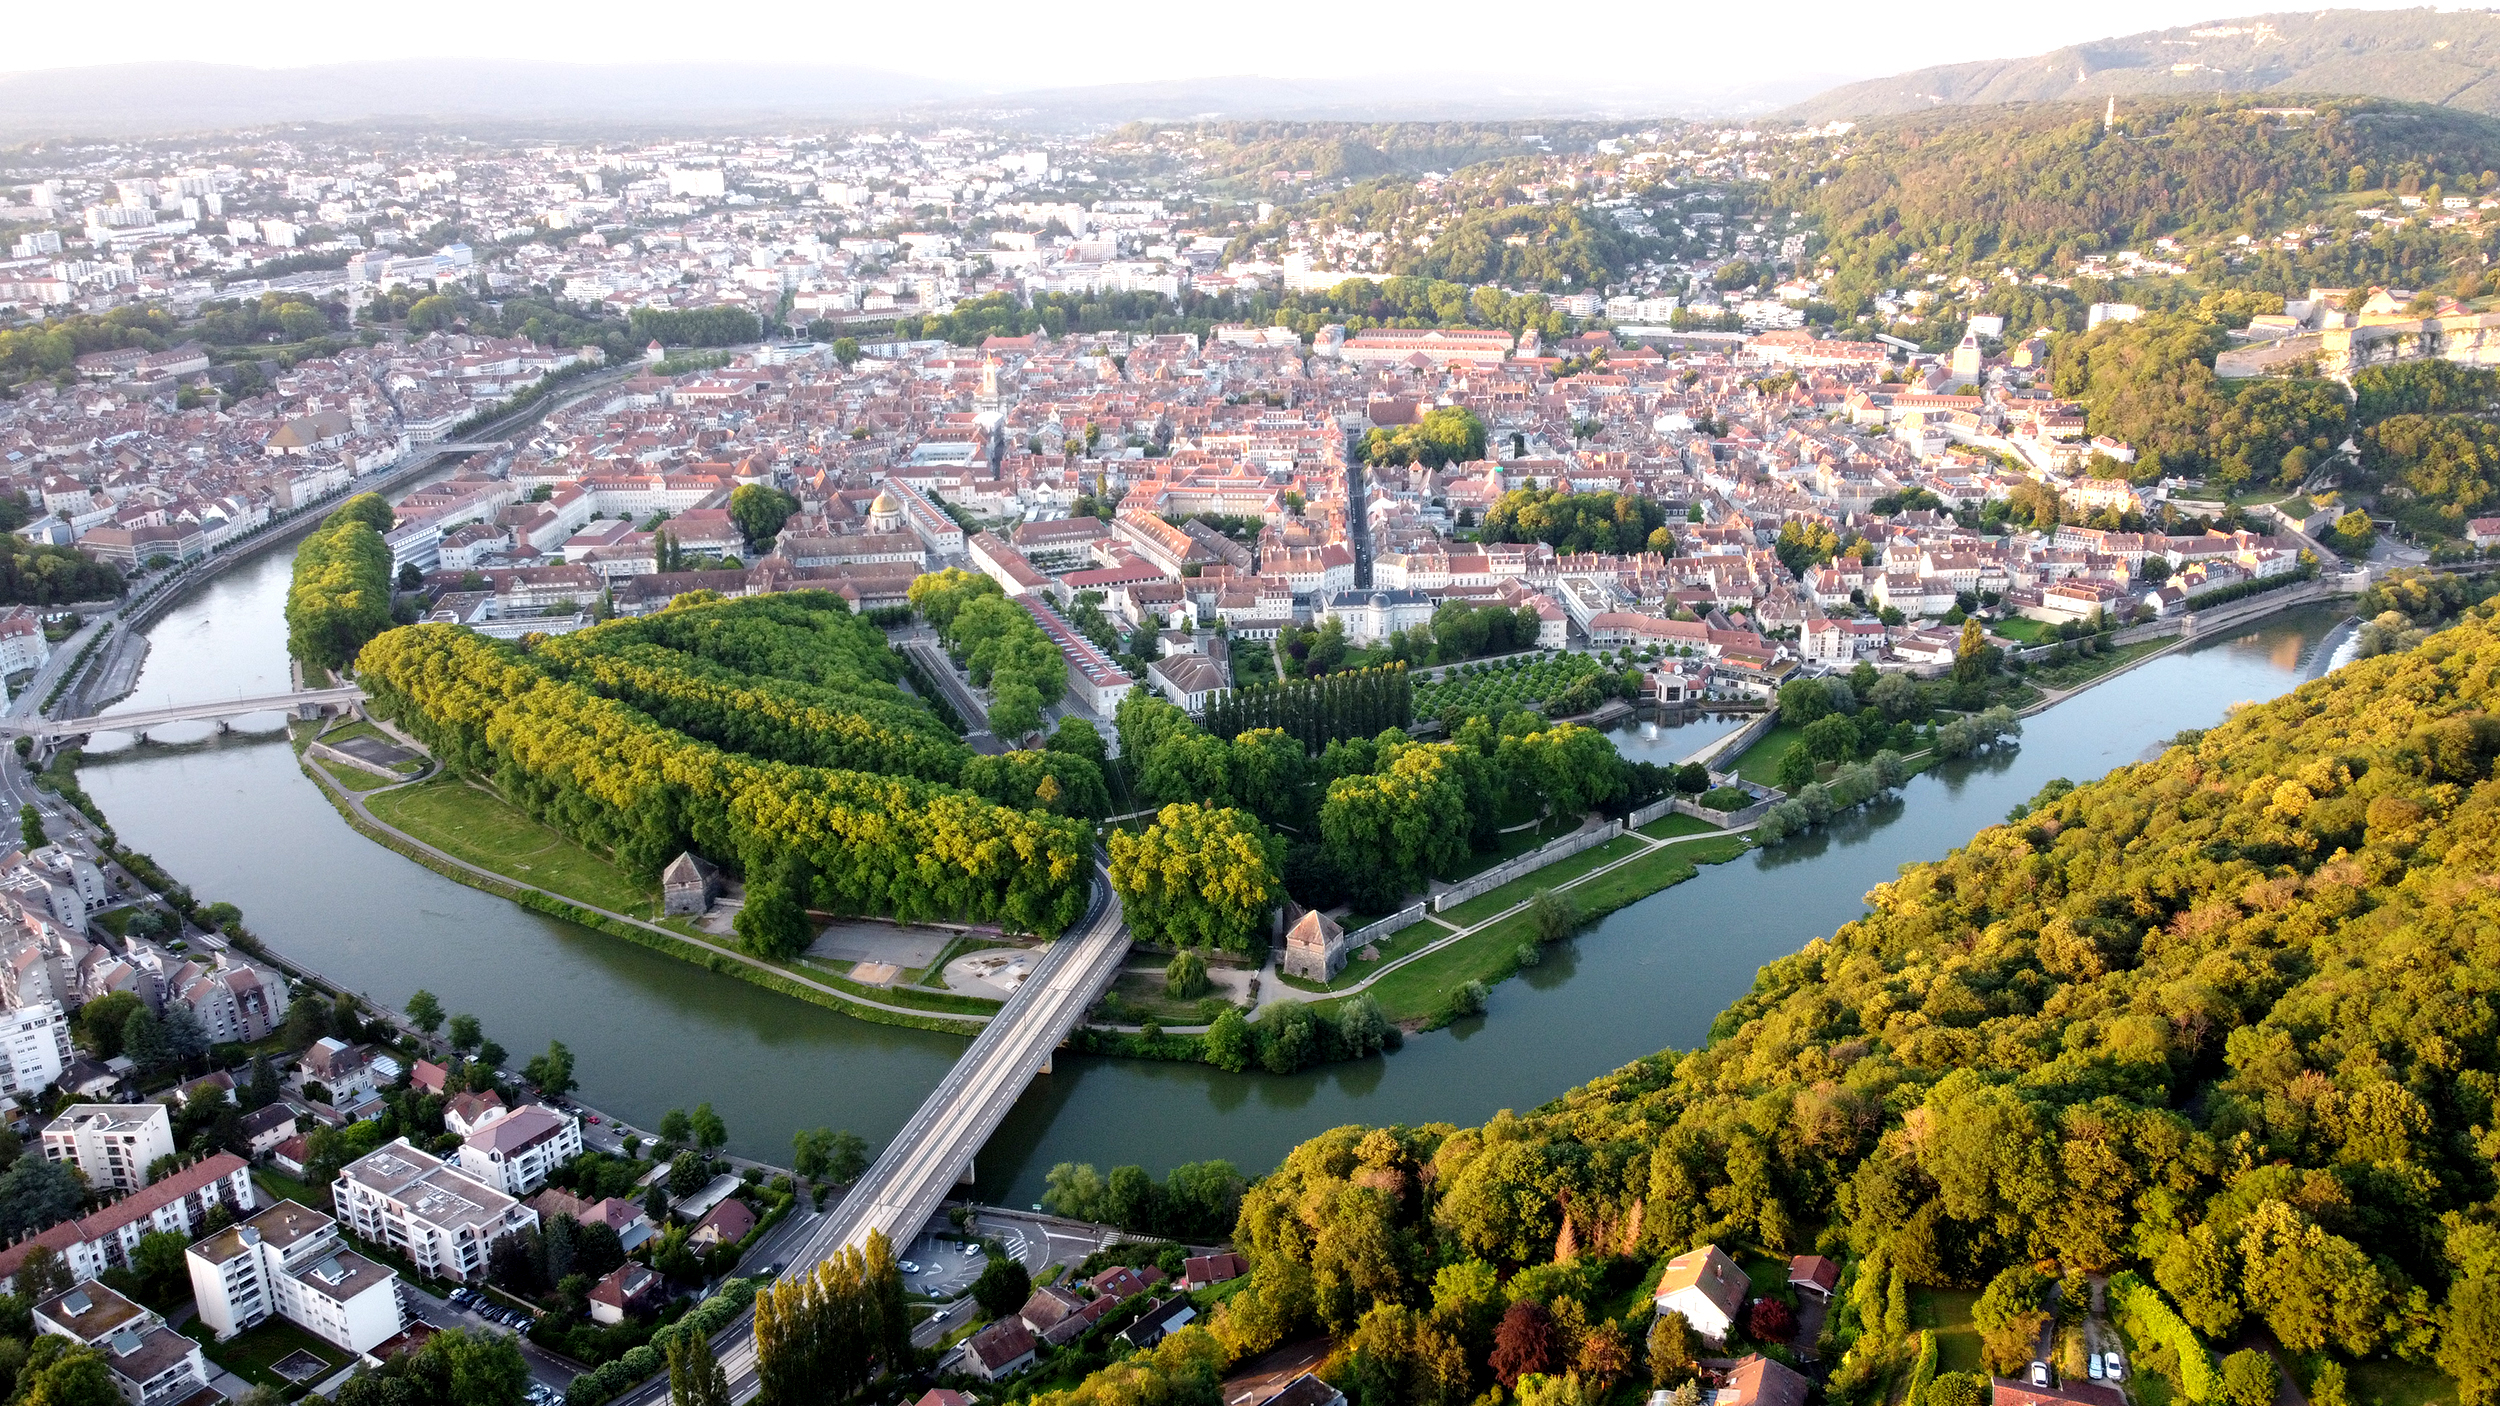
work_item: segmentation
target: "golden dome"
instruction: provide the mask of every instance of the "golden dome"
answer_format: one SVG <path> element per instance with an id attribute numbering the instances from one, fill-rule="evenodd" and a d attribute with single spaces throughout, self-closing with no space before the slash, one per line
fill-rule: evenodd
<path id="1" fill-rule="evenodd" d="M 887 491 L 881 490 L 870 506 L 870 514 L 875 515 L 895 514 L 901 512 L 901 504 Z"/>

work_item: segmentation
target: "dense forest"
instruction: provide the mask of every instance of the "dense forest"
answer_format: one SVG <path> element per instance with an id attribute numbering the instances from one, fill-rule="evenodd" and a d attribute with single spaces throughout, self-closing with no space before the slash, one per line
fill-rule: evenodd
<path id="1" fill-rule="evenodd" d="M 1811 215 L 1831 241 L 1826 258 L 1839 268 L 1826 297 L 1845 315 L 1855 315 L 1873 294 L 1908 282 L 1913 271 L 2001 268 L 2063 277 L 2084 254 L 2150 247 L 2158 235 L 2266 235 L 2316 215 L 2344 191 L 2463 192 L 2487 190 L 2500 163 L 2500 123 L 2456 111 L 2364 99 L 2335 99 L 2304 119 L 2266 115 L 2257 100 L 2192 99 L 2128 104 L 2114 130 L 2103 131 L 2101 108 L 2065 104 L 1977 111 L 1952 109 L 1882 120 L 1805 155 L 1772 185 L 1773 202 Z M 2285 265 L 2282 278 L 2334 283 L 2328 268 Z M 2341 269 L 2360 276 L 2386 271 L 2366 259 Z M 2446 247 L 2426 237 L 2427 253 Z"/>
<path id="2" fill-rule="evenodd" d="M 366 493 L 357 495 L 329 515 L 296 551 L 285 611 L 291 655 L 308 669 L 341 671 L 372 638 L 390 628 L 392 599 L 391 552 L 383 537 L 395 520 L 392 508 L 379 494 Z"/>
<path id="3" fill-rule="evenodd" d="M 1670 1319 L 1654 1329 L 1645 1291 L 1661 1258 L 1710 1242 L 1741 1256 L 1821 1251 L 1849 1264 L 1824 1344 L 1833 1402 L 1872 1403 L 1915 1364 L 1904 1286 L 1988 1287 L 1975 1313 L 1994 1361 L 2028 1350 L 2055 1275 L 2124 1270 L 2111 1292 L 2146 1367 L 2199 1401 L 2218 1398 L 2209 1349 L 2260 1325 L 2293 1354 L 2315 1400 L 2344 1401 L 2347 1363 L 2421 1379 L 2442 1371 L 2468 1404 L 2500 1391 L 2500 1185 L 2492 1161 L 2500 1098 L 2500 738 L 2500 622 L 2487 604 L 2407 650 L 2356 663 L 2090 784 L 2050 788 L 2014 820 L 1869 892 L 1865 916 L 1766 968 L 1698 1051 L 1661 1053 L 1483 1128 L 1342 1128 L 1305 1143 L 1247 1192 L 1234 1233 L 1252 1276 L 1208 1321 L 1047 1401 L 1052 1406 L 1192 1399 L 1227 1363 L 1319 1328 L 1337 1337 L 1326 1371 L 1363 1406 L 1460 1406 L 1498 1382 L 1527 1399 L 1598 1402 L 1632 1376 L 1672 1386 L 1693 1349 Z"/>
<path id="4" fill-rule="evenodd" d="M 898 712 L 889 675 L 867 662 L 873 627 L 850 616 L 840 599 L 812 591 L 735 602 L 682 602 L 658 618 L 611 623 L 549 645 L 510 647 L 452 626 L 418 625 L 387 632 L 364 647 L 356 668 L 377 709 L 405 724 L 453 769 L 494 783 L 507 800 L 648 878 L 687 849 L 741 870 L 749 888 L 737 931 L 750 950 L 785 957 L 810 934 L 805 909 L 996 922 L 1031 932 L 1058 932 L 1084 908 L 1091 844 L 1085 825 L 1026 803 L 1013 808 L 921 776 L 880 774 L 888 766 L 938 767 L 955 752 L 940 734 Z M 895 752 L 877 771 L 786 761 L 797 754 L 858 763 L 881 737 Z M 660 709 L 686 730 L 659 722 L 633 699 Z M 741 714 L 771 707 L 775 723 Z"/>

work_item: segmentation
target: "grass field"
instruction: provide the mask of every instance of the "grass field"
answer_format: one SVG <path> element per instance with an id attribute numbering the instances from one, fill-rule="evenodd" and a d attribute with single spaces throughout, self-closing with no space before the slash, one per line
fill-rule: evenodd
<path id="1" fill-rule="evenodd" d="M 2044 622 L 2024 617 L 2013 617 L 1988 624 L 1987 629 L 1998 636 L 2028 644 L 2038 643 L 2047 627 Z"/>
<path id="2" fill-rule="evenodd" d="M 1643 846 L 1638 839 L 1628 836 L 1619 837 L 1571 856 L 1441 912 L 1440 916 L 1462 928 L 1485 920 L 1528 899 L 1539 889 L 1555 889 L 1602 865 L 1638 852 Z"/>
<path id="3" fill-rule="evenodd" d="M 1638 833 L 1653 839 L 1665 840 L 1709 832 L 1716 828 L 1712 823 L 1693 816 L 1672 812 L 1640 828 Z"/>
<path id="4" fill-rule="evenodd" d="M 1766 786 L 1775 784 L 1778 765 L 1788 750 L 1801 739 L 1802 729 L 1784 722 L 1774 726 L 1743 753 L 1736 766 L 1737 773 L 1747 780 Z"/>
<path id="5" fill-rule="evenodd" d="M 1979 1334 L 1970 1314 L 1979 1294 L 1966 1290 L 1934 1289 L 1921 1291 L 1921 1322 L 1935 1331 L 1938 1350 L 1938 1372 L 1985 1373 Z"/>
<path id="6" fill-rule="evenodd" d="M 640 916 L 652 906 L 652 894 L 611 863 L 525 815 L 488 792 L 455 779 L 445 778 L 374 796 L 369 807 L 380 820 L 455 857 L 516 880 L 611 911 Z"/>
<path id="7" fill-rule="evenodd" d="M 342 786 L 351 791 L 360 792 L 372 791 L 385 786 L 397 784 L 393 779 L 375 775 L 356 768 L 334 763 L 322 758 L 311 759 Z"/>
<path id="8" fill-rule="evenodd" d="M 1751 847 L 1743 836 L 1726 836 L 1674 845 L 1590 879 L 1566 892 L 1586 915 L 1608 913 L 1695 876 L 1700 865 L 1720 863 L 1738 857 Z"/>
<path id="9" fill-rule="evenodd" d="M 1399 970 L 1387 974 L 1368 990 L 1391 1021 L 1426 1019 L 1446 1005 L 1451 994 L 1468 981 L 1481 981 L 1490 986 L 1515 972 L 1519 947 L 1536 939 L 1529 915 L 1523 912 L 1481 930 Z"/>
<path id="10" fill-rule="evenodd" d="M 273 1318 L 223 1344 L 214 1343 L 214 1333 L 196 1319 L 182 1326 L 187 1334 L 202 1342 L 204 1355 L 252 1384 L 281 1390 L 290 1385 L 286 1378 L 275 1372 L 270 1365 L 300 1350 L 320 1359 L 325 1365 L 324 1377 L 351 1362 L 350 1354 L 283 1319 Z"/>
<path id="11" fill-rule="evenodd" d="M 2034 667 L 2027 677 L 2039 684 L 2055 689 L 2070 689 L 2176 643 L 2178 637 L 2161 637 L 2114 649 L 2087 659 L 2072 659 L 2062 664 L 2042 664 Z"/>
<path id="12" fill-rule="evenodd" d="M 368 722 L 360 720 L 341 727 L 330 729 L 316 739 L 331 745 L 357 738 L 370 738 L 396 747 L 401 744 Z"/>
<path id="13" fill-rule="evenodd" d="M 2349 1368 L 2349 1396 L 2359 1406 L 2428 1406 L 2432 1403 L 2457 1399 L 2456 1383 L 2434 1368 L 2391 1359 L 2356 1363 Z"/>

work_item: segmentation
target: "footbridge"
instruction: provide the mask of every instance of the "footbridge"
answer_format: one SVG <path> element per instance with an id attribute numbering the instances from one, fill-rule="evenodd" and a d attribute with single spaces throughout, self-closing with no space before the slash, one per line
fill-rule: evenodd
<path id="1" fill-rule="evenodd" d="M 1049 946 L 1025 981 L 851 1190 L 789 1257 L 782 1279 L 802 1278 L 845 1247 L 863 1247 L 871 1232 L 882 1232 L 903 1255 L 950 1190 L 970 1180 L 975 1156 L 1037 1073 L 1049 1072 L 1053 1054 L 1115 976 L 1131 945 L 1107 871 L 1096 864 L 1091 905 L 1085 917 Z M 749 1401 L 758 1391 L 751 1312 L 717 1346 L 735 1400 Z M 618 1406 L 653 1406 L 668 1396 L 664 1377 L 624 1396 Z"/>
<path id="2" fill-rule="evenodd" d="M 320 711 L 362 702 L 365 692 L 354 685 L 257 696 L 219 699 L 76 718 L 0 717 L 0 737 L 26 736 L 47 741 L 113 731 L 144 736 L 149 729 L 185 721 L 224 721 L 254 713 Z"/>

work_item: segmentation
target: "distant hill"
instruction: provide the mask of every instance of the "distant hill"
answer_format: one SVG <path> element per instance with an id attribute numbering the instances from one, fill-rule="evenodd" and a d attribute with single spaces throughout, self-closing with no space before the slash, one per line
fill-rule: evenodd
<path id="1" fill-rule="evenodd" d="M 2500 115 L 2500 13 L 2481 10 L 2442 12 L 2428 9 L 2381 11 L 2338 9 L 2218 20 L 2085 43 L 2030 57 L 1944 65 L 1833 88 L 1775 115 L 1815 123 L 1953 106 L 2235 92 L 2369 95 Z"/>
<path id="2" fill-rule="evenodd" d="M 1643 80 L 1612 85 L 1518 74 L 1453 82 L 1447 77 L 1385 75 L 1353 79 L 1289 80 L 1250 75 L 1007 91 L 865 68 L 789 65 L 669 64 L 590 65 L 508 60 L 414 59 L 271 69 L 201 63 L 143 63 L 0 73 L 0 142 L 47 137 L 137 137 L 178 135 L 289 123 L 404 125 L 623 135 L 639 130 L 722 129 L 801 121 L 891 121 L 906 117 L 959 117 L 1049 130 L 1137 120 L 1282 119 L 1350 121 L 1623 118 L 1759 113 L 1817 90 L 1831 75 Z"/>

